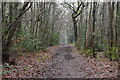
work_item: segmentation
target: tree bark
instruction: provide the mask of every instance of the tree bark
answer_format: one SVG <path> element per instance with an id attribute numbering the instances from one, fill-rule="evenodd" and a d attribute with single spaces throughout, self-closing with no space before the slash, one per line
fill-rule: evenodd
<path id="1" fill-rule="evenodd" d="M 117 33 L 118 34 L 117 37 L 118 41 L 117 42 L 118 46 L 118 50 L 117 55 L 118 53 L 119 60 L 118 65 L 119 63 L 118 68 L 118 80 L 120 77 L 120 2 L 117 2 L 117 14 L 118 18 L 117 19 L 117 30 L 118 28 Z"/>
<path id="2" fill-rule="evenodd" d="M 95 16 L 96 12 L 95 10 L 96 8 L 96 2 L 93 2 L 93 14 L 92 12 L 93 16 L 92 14 L 93 18 L 93 22 L 92 26 L 93 24 L 92 29 L 92 40 L 91 38 L 92 43 L 92 47 L 93 57 L 97 58 L 96 57 L 95 48 L 95 24 L 96 18 L 95 20 L 96 16 L 95 18 L 96 14 Z"/>
<path id="3" fill-rule="evenodd" d="M 109 11 L 109 28 L 108 29 L 109 33 L 108 31 L 109 43 L 109 48 L 110 60 L 112 60 L 111 55 L 112 57 L 112 53 L 111 53 L 113 45 L 113 25 L 114 11 L 114 3 L 113 1 L 111 5 L 111 2 L 108 3 Z"/>
<path id="4" fill-rule="evenodd" d="M 77 40 L 78 35 L 77 32 L 77 23 L 76 18 L 72 17 L 74 29 L 74 37 L 75 43 Z"/>

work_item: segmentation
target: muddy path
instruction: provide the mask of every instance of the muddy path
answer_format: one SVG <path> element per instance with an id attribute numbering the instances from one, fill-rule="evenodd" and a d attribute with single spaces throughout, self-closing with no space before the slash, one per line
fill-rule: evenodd
<path id="1" fill-rule="evenodd" d="M 94 58 L 84 57 L 84 56 L 79 54 L 79 52 L 73 47 L 75 46 L 69 45 L 60 45 L 62 46 L 57 46 L 49 47 L 49 49 L 47 53 L 45 52 L 32 53 L 36 55 L 28 55 L 27 57 L 23 56 L 20 56 L 20 57 L 16 59 L 16 65 L 12 65 L 12 66 L 8 68 L 4 68 L 4 70 L 8 72 L 8 71 L 16 69 L 16 70 L 11 72 L 11 73 L 6 74 L 2 77 L 7 78 L 116 78 L 118 73 L 117 74 L 118 69 L 118 65 L 117 62 L 113 61 L 106 60 L 100 59 L 102 60 L 98 60 Z"/>
<path id="2" fill-rule="evenodd" d="M 116 68 L 114 65 L 114 61 L 113 64 L 108 62 L 109 63 L 102 61 L 97 61 L 93 59 L 94 60 L 87 58 L 86 58 L 78 54 L 74 51 L 74 47 L 72 46 L 67 45 L 65 46 L 61 46 L 58 48 L 56 50 L 55 56 L 53 58 L 47 65 L 47 66 L 43 68 L 43 76 L 41 77 L 46 78 L 103 78 L 108 77 L 106 78 L 116 77 L 117 73 Z"/>

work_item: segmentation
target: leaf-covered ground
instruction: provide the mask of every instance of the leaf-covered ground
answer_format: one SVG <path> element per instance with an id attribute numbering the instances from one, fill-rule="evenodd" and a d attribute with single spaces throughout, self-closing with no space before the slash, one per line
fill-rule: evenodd
<path id="1" fill-rule="evenodd" d="M 89 58 L 87 58 L 77 53 L 75 49 L 71 46 L 70 45 L 67 45 L 63 46 L 57 46 L 49 47 L 47 52 L 42 52 L 27 54 L 29 55 L 20 56 L 17 58 L 16 59 L 16 65 L 3 68 L 4 74 L 3 73 L 3 78 L 34 78 L 32 77 L 41 78 L 116 78 L 117 76 L 118 65 L 117 62 L 113 61 L 110 61 L 106 59 L 102 60 L 98 60 L 87 57 Z"/>

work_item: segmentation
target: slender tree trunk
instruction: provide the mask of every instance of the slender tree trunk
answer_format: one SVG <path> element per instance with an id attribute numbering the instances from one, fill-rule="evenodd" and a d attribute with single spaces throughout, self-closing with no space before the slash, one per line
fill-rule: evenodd
<path id="1" fill-rule="evenodd" d="M 87 16 L 85 21 L 86 21 L 85 34 L 84 49 L 84 50 L 88 49 L 88 45 L 87 42 L 88 42 L 88 38 L 89 32 L 88 33 L 89 29 L 89 19 L 88 21 L 89 17 L 89 12 L 91 14 L 91 8 L 89 8 L 90 10 L 90 11 L 86 10 L 86 14 Z M 89 6 L 89 4 L 87 1 L 87 9 Z"/>
<path id="2" fill-rule="evenodd" d="M 109 36 L 109 48 L 110 60 L 112 60 L 111 55 L 112 57 L 112 53 L 111 53 L 113 45 L 113 23 L 114 11 L 114 3 L 113 1 L 111 5 L 111 2 L 108 3 L 109 11 L 109 28 L 110 26 L 108 34 L 109 34 L 108 38 Z"/>
<path id="3" fill-rule="evenodd" d="M 74 37 L 75 43 L 77 40 L 78 35 L 77 32 L 77 22 L 76 18 L 72 17 L 74 29 Z"/>
<path id="4" fill-rule="evenodd" d="M 118 33 L 117 31 L 118 34 L 117 36 L 118 40 L 118 43 L 117 41 L 118 45 L 118 49 L 119 61 L 120 59 L 120 3 L 119 1 L 117 6 L 118 14 L 118 23 L 117 27 L 118 31 L 117 29 Z"/>
<path id="5" fill-rule="evenodd" d="M 91 43 L 90 39 L 91 27 L 91 18 L 92 8 L 92 4 L 91 2 L 90 9 L 88 17 L 88 24 L 87 22 L 88 26 L 86 34 L 86 49 L 90 49 L 91 46 L 90 41 Z"/>
<path id="6" fill-rule="evenodd" d="M 120 2 L 117 2 L 117 16 L 118 14 L 117 23 L 117 30 L 118 28 L 117 32 L 118 30 L 117 35 L 118 33 L 117 37 L 118 41 L 117 40 L 118 46 L 118 50 L 117 55 L 118 53 L 119 60 L 118 65 L 119 63 L 118 68 L 118 69 L 120 69 Z M 120 77 L 120 70 L 119 70 L 118 71 L 118 80 Z"/>
<path id="7" fill-rule="evenodd" d="M 96 15 L 95 11 L 96 7 L 96 2 L 94 2 L 93 5 L 93 14 L 92 12 L 93 16 L 92 14 L 93 18 L 93 22 L 92 31 L 92 40 L 91 38 L 92 42 L 92 46 L 93 56 L 94 57 L 96 58 L 95 47 L 95 23 L 96 19 L 95 15 L 96 17 L 95 13 Z"/>

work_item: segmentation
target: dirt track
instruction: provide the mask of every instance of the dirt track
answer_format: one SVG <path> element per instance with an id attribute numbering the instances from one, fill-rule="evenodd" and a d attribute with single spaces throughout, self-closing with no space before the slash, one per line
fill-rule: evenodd
<path id="1" fill-rule="evenodd" d="M 114 71 L 116 70 L 115 67 L 113 67 L 111 68 L 108 64 L 110 63 L 99 61 L 101 62 L 97 61 L 94 61 L 94 59 L 92 60 L 88 58 L 86 58 L 74 52 L 73 51 L 73 47 L 71 46 L 62 46 L 57 49 L 56 50 L 56 54 L 53 58 L 48 64 L 47 66 L 43 68 L 43 77 L 46 78 L 103 78 L 108 77 L 106 78 L 116 77 L 117 73 L 117 71 Z M 113 71 L 112 71 L 113 69 L 115 70 Z"/>
<path id="2" fill-rule="evenodd" d="M 113 61 L 106 60 L 100 59 L 102 60 L 98 60 L 91 58 L 87 58 L 77 53 L 77 52 L 73 46 L 69 45 L 60 46 L 57 46 L 49 47 L 49 51 L 47 53 L 43 52 L 44 53 L 39 52 L 37 53 L 32 53 L 37 55 L 28 55 L 28 57 L 22 56 L 16 59 L 16 64 L 9 68 L 5 68 L 7 71 L 16 69 L 17 70 L 12 72 L 12 73 L 4 75 L 4 77 L 11 78 L 114 78 L 112 77 L 116 78 L 117 76 L 118 65 L 117 63 Z M 48 56 L 47 59 L 45 59 L 39 58 L 43 56 Z"/>

